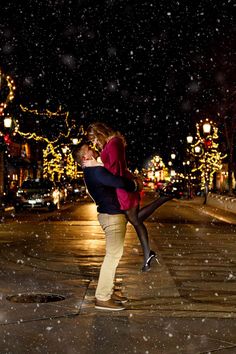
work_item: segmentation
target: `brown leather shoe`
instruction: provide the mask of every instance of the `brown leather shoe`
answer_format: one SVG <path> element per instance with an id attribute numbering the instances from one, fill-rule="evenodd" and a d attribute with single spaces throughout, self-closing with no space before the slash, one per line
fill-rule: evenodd
<path id="1" fill-rule="evenodd" d="M 128 302 L 128 298 L 124 296 L 120 293 L 114 292 L 111 296 L 112 300 L 114 300 L 116 302 L 124 303 Z"/>
<path id="2" fill-rule="evenodd" d="M 116 302 L 112 299 L 110 299 L 106 301 L 101 301 L 97 299 L 95 299 L 95 307 L 96 309 L 112 311 L 120 311 L 125 309 L 125 307 L 120 303 L 121 304 L 114 303 Z"/>

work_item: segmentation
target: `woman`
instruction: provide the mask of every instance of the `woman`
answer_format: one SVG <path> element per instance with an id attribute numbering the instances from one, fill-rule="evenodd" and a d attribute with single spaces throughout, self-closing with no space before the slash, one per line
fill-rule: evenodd
<path id="1" fill-rule="evenodd" d="M 125 150 L 125 139 L 119 132 L 115 132 L 114 130 L 103 123 L 98 122 L 90 125 L 87 130 L 88 139 L 101 151 L 100 155 L 102 163 L 109 171 L 115 175 L 123 176 L 129 178 L 133 178 L 133 176 L 127 168 Z M 156 260 L 159 264 L 155 251 L 150 250 L 148 237 L 148 233 L 143 221 L 153 213 L 156 208 L 172 198 L 171 196 L 165 196 L 155 200 L 141 209 L 139 207 L 140 197 L 139 192 L 135 192 L 131 193 L 117 188 L 117 195 L 120 205 L 121 210 L 125 212 L 127 219 L 134 227 L 139 238 L 143 250 L 144 258 L 144 263 L 142 269 L 143 272 L 150 270 L 152 260 Z M 88 161 L 83 165 L 88 167 L 97 164 L 97 161 Z"/>

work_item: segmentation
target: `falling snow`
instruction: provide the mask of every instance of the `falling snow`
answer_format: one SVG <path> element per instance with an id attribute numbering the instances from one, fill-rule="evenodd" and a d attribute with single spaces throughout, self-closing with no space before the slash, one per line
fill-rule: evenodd
<path id="1" fill-rule="evenodd" d="M 60 104 L 81 124 L 85 125 L 94 120 L 101 120 L 114 125 L 125 134 L 128 142 L 128 159 L 134 164 L 139 164 L 154 153 L 165 155 L 168 151 L 165 146 L 175 144 L 181 151 L 181 143 L 190 128 L 203 112 L 214 114 L 225 87 L 231 89 L 233 25 L 232 2 L 191 1 L 188 5 L 175 1 L 168 4 L 163 0 L 158 2 L 137 2 L 109 1 L 95 5 L 89 1 L 67 2 L 63 1 L 31 2 L 17 3 L 11 0 L 1 10 L 0 42 L 1 60 L 0 66 L 15 78 L 19 102 L 32 107 L 51 108 Z M 137 137 L 141 133 L 144 139 L 143 146 L 139 146 Z"/>

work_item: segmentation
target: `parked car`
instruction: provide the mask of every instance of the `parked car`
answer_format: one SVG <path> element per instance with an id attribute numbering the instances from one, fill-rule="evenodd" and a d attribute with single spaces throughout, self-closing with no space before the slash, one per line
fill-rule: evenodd
<path id="1" fill-rule="evenodd" d="M 22 183 L 22 187 L 18 188 L 17 195 L 16 208 L 48 208 L 49 210 L 58 209 L 60 208 L 61 199 L 60 194 L 59 188 L 57 187 L 55 183 L 50 180 L 44 179 L 30 179 L 32 180 L 27 180 Z"/>
<path id="2" fill-rule="evenodd" d="M 86 187 L 83 178 L 79 178 L 77 179 L 72 179 L 70 183 L 70 188 L 69 186 L 68 191 L 72 197 L 78 197 L 85 196 L 87 192 L 86 191 Z"/>
<path id="3" fill-rule="evenodd" d="M 166 182 L 166 184 L 161 185 L 161 187 L 158 186 L 157 190 L 156 191 L 162 196 L 172 196 L 177 199 L 184 198 L 186 194 L 186 189 L 184 183 L 181 181 L 176 181 L 172 182 Z"/>
<path id="4" fill-rule="evenodd" d="M 182 198 L 184 197 L 186 192 L 184 184 L 181 182 L 176 182 L 172 183 L 172 189 L 174 196 L 178 199 Z"/>

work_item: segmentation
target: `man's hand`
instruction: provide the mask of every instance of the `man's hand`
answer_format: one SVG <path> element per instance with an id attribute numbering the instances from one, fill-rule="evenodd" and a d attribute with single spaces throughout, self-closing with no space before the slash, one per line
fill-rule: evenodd
<path id="1" fill-rule="evenodd" d="M 87 160 L 83 160 L 82 163 L 82 168 L 87 167 L 103 166 L 103 163 L 98 161 L 94 158 L 92 157 L 91 159 Z"/>

